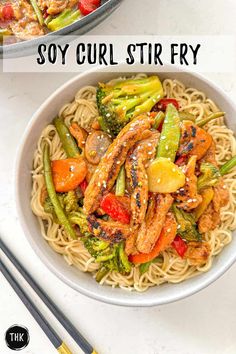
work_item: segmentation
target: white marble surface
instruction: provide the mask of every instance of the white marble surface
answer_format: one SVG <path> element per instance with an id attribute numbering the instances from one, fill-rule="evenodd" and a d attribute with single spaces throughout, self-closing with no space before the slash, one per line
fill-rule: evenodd
<path id="1" fill-rule="evenodd" d="M 32 114 L 45 99 L 62 83 L 74 75 L 70 74 L 36 74 L 32 75 L 0 74 L 0 233 L 4 240 L 36 279 L 100 353 L 107 354 L 236 354 L 236 288 L 235 284 L 236 272 L 235 264 L 224 276 L 202 292 L 179 302 L 160 307 L 150 308 L 122 308 L 96 302 L 77 293 L 57 279 L 41 262 L 34 253 L 27 242 L 19 224 L 14 205 L 13 177 L 13 168 L 17 146 L 23 132 Z M 95 34 L 195 34 L 236 34 L 235 18 L 236 4 L 234 0 L 168 0 L 125 0 L 121 7 L 107 20 L 91 32 Z M 13 353 L 4 343 L 4 334 L 7 328 L 16 323 L 29 327 L 31 341 L 27 348 L 21 353 L 36 354 L 52 354 L 56 352 L 48 340 L 2 276 L 0 276 L 0 354 Z M 232 98 L 236 99 L 236 73 L 231 75 L 213 74 L 207 75 L 225 89 Z M 68 343 L 74 353 L 82 353 L 36 296 L 32 295 L 36 303 L 58 332 Z M 27 285 L 20 279 L 22 283 L 28 291 Z"/>

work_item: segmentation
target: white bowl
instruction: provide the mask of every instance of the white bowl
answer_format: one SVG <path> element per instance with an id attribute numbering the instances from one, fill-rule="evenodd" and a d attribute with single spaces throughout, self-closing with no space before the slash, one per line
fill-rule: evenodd
<path id="1" fill-rule="evenodd" d="M 125 291 L 119 288 L 114 289 L 108 286 L 102 286 L 96 283 L 96 282 L 89 273 L 83 273 L 74 267 L 67 265 L 62 256 L 53 251 L 41 235 L 38 221 L 32 212 L 30 206 L 31 184 L 31 172 L 34 151 L 41 132 L 45 126 L 51 122 L 54 117 L 58 114 L 59 110 L 63 104 L 72 100 L 78 89 L 86 85 L 95 85 L 100 81 L 106 81 L 112 78 L 127 74 L 128 69 L 128 65 L 121 65 L 119 73 L 102 72 L 97 69 L 81 74 L 64 84 L 45 101 L 34 115 L 27 127 L 19 149 L 16 165 L 16 173 L 15 177 L 16 189 L 16 200 L 19 217 L 24 231 L 32 247 L 36 253 L 42 260 L 60 279 L 79 292 L 92 298 L 108 303 L 126 306 L 151 306 L 169 303 L 186 297 L 193 294 L 209 285 L 223 274 L 236 260 L 236 237 L 233 237 L 231 244 L 225 247 L 219 256 L 215 257 L 213 263 L 212 268 L 207 272 L 178 284 L 165 284 L 151 288 L 147 291 L 143 293 Z M 170 72 L 172 68 L 166 66 L 166 72 L 157 73 L 156 68 L 152 70 L 159 75 L 161 79 L 167 78 L 178 79 L 182 81 L 186 86 L 194 87 L 205 92 L 207 96 L 214 100 L 223 111 L 227 112 L 226 117 L 227 124 L 231 129 L 235 131 L 236 125 L 236 107 L 229 97 L 219 88 L 214 84 L 200 75 L 182 71 L 176 67 L 176 72 Z M 136 68 L 138 72 L 145 72 L 145 65 L 141 65 Z"/>

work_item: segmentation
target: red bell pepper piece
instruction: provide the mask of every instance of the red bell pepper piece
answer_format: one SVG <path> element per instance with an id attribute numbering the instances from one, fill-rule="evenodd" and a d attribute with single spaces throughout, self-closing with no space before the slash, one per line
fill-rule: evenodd
<path id="1" fill-rule="evenodd" d="M 185 241 L 178 235 L 177 235 L 171 245 L 172 245 L 172 246 L 177 252 L 181 258 L 183 258 L 185 253 L 186 252 L 188 247 Z"/>
<path id="2" fill-rule="evenodd" d="M 175 162 L 175 163 L 177 166 L 181 166 L 181 165 L 185 164 L 186 160 L 186 156 L 182 156 L 178 158 L 177 159 Z"/>
<path id="3" fill-rule="evenodd" d="M 99 0 L 80 0 L 78 6 L 78 7 L 82 14 L 83 15 L 85 16 L 96 10 L 100 5 L 101 1 Z"/>
<path id="4" fill-rule="evenodd" d="M 117 196 L 111 193 L 108 193 L 108 194 L 104 196 L 100 204 L 100 205 L 104 212 L 110 216 L 113 220 L 118 221 L 119 221 L 124 224 L 129 224 L 130 222 L 130 218 L 131 214 L 130 209 L 130 201 L 128 197 L 123 197 Z"/>
<path id="5" fill-rule="evenodd" d="M 49 15 L 46 8 L 45 10 L 44 8 L 43 13 L 43 18 L 46 19 Z"/>
<path id="6" fill-rule="evenodd" d="M 3 20 L 9 21 L 10 20 L 14 19 L 14 11 L 12 5 L 9 3 L 7 3 L 7 4 L 3 6 L 2 10 L 2 14 Z"/>
<path id="7" fill-rule="evenodd" d="M 162 99 L 157 103 L 156 104 L 152 109 L 152 111 L 165 111 L 168 105 L 168 104 L 172 104 L 177 108 L 175 109 L 179 110 L 179 105 L 176 99 L 169 99 L 166 98 Z"/>
<path id="8" fill-rule="evenodd" d="M 94 5 L 98 7 L 101 5 L 101 0 L 90 0 L 90 2 Z"/>
<path id="9" fill-rule="evenodd" d="M 79 186 L 81 189 L 84 195 L 86 189 L 88 185 L 88 183 L 86 179 L 84 179 L 80 184 Z"/>

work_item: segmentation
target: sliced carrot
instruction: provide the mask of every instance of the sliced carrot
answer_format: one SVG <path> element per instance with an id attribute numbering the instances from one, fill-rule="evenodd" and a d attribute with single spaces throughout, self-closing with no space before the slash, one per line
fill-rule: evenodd
<path id="1" fill-rule="evenodd" d="M 76 123 L 72 123 L 70 127 L 69 126 L 69 130 L 72 136 L 76 139 L 78 146 L 82 149 L 84 146 L 88 135 L 86 131 Z"/>
<path id="2" fill-rule="evenodd" d="M 212 138 L 210 134 L 190 121 L 183 121 L 181 129 L 181 136 L 180 145 L 178 153 L 177 152 L 178 157 L 187 155 L 190 156 L 196 155 L 197 156 L 197 160 L 201 159 L 206 153 L 212 143 Z"/>
<path id="3" fill-rule="evenodd" d="M 129 259 L 132 263 L 137 264 L 145 263 L 150 261 L 157 257 L 159 253 L 163 251 L 170 246 L 173 241 L 175 238 L 177 230 L 177 224 L 175 218 L 172 213 L 168 213 L 166 217 L 165 224 L 157 241 L 150 253 L 141 253 L 129 256 Z"/>
<path id="4" fill-rule="evenodd" d="M 98 120 L 95 120 L 92 124 L 92 126 L 91 124 L 92 129 L 96 130 L 100 130 L 101 128 L 99 123 Z"/>
<path id="5" fill-rule="evenodd" d="M 52 168 L 53 180 L 55 188 L 57 192 L 67 192 L 73 190 L 78 187 L 78 186 L 84 179 L 87 173 L 87 166 L 82 156 L 77 158 L 70 158 L 62 160 L 56 160 L 52 161 Z"/>

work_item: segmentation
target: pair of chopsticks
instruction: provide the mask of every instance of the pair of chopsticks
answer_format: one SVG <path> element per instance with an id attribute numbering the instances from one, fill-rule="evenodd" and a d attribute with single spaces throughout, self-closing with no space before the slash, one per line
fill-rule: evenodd
<path id="1" fill-rule="evenodd" d="M 44 303 L 54 315 L 75 341 L 79 346 L 85 354 L 97 354 L 93 348 L 66 317 L 39 285 L 35 281 L 27 271 L 20 263 L 0 238 L 0 248 L 7 257 Z M 0 259 L 0 270 L 6 279 L 39 325 L 53 345 L 57 350 L 61 354 L 72 354 L 70 350 L 54 330 L 29 297 L 14 277 Z"/>

